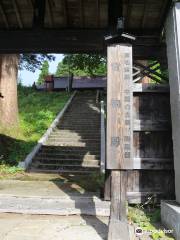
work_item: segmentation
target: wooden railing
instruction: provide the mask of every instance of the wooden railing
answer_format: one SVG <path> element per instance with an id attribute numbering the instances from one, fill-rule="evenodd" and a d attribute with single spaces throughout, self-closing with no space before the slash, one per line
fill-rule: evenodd
<path id="1" fill-rule="evenodd" d="M 105 106 L 104 101 L 101 101 L 101 148 L 100 169 L 101 173 L 105 173 L 106 161 L 106 134 L 105 119 Z"/>

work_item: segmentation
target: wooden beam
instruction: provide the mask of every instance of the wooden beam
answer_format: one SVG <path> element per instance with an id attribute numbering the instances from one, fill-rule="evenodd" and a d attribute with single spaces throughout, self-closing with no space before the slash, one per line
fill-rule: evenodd
<path id="1" fill-rule="evenodd" d="M 109 225 L 108 238 L 108 240 L 116 240 L 114 239 L 121 240 L 128 240 L 130 239 L 129 234 L 129 230 L 126 213 L 126 204 L 127 178 L 127 172 L 125 171 L 118 171 L 114 170 L 112 171 L 111 184 L 111 209 Z"/>
<path id="2" fill-rule="evenodd" d="M 127 0 L 126 6 L 127 4 L 127 9 L 125 21 L 125 28 L 128 28 L 130 18 L 131 8 L 131 0 Z"/>
<path id="3" fill-rule="evenodd" d="M 62 0 L 63 11 L 64 19 L 65 27 L 67 27 L 69 22 L 68 16 L 68 12 L 67 1 L 66 0 Z"/>
<path id="4" fill-rule="evenodd" d="M 108 21 L 109 29 L 112 30 L 116 30 L 117 22 L 117 20 L 118 18 L 123 16 L 123 1 L 121 0 L 108 0 Z"/>
<path id="5" fill-rule="evenodd" d="M 173 168 L 173 159 L 161 158 L 134 158 L 133 161 L 134 166 L 134 170 L 165 170 L 172 170 Z"/>
<path id="6" fill-rule="evenodd" d="M 34 29 L 32 30 L 20 30 L 0 31 L 0 53 L 33 53 L 42 52 L 46 53 L 50 52 L 65 53 L 91 52 L 98 53 L 106 53 L 106 47 L 104 43 L 104 37 L 108 30 L 99 29 L 95 29 L 57 30 Z M 166 59 L 166 46 L 164 45 L 157 44 L 157 39 L 151 36 L 147 37 L 139 37 L 136 43 L 133 47 L 134 52 L 133 55 L 135 59 Z"/>
<path id="7" fill-rule="evenodd" d="M 9 28 L 9 24 L 8 19 L 3 6 L 1 2 L 0 5 L 0 11 L 4 22 L 7 29 Z"/>
<path id="8" fill-rule="evenodd" d="M 97 0 L 96 3 L 96 7 L 97 11 L 96 9 L 97 13 L 96 12 L 97 15 L 97 19 L 96 20 L 98 29 L 100 25 L 100 0 Z"/>
<path id="9" fill-rule="evenodd" d="M 104 189 L 104 200 L 106 201 L 110 201 L 111 197 L 111 172 L 110 170 L 106 170 L 105 172 L 105 176 Z"/>
<path id="10" fill-rule="evenodd" d="M 144 4 L 143 15 L 141 20 L 141 24 L 142 28 L 144 28 L 146 15 L 148 7 L 149 7 L 148 4 L 148 0 L 146 0 L 145 2 L 144 0 Z"/>
<path id="11" fill-rule="evenodd" d="M 15 12 L 19 27 L 22 29 L 23 28 L 23 24 L 20 13 L 17 1 L 16 0 L 12 0 L 13 4 L 13 5 Z"/>
<path id="12" fill-rule="evenodd" d="M 80 13 L 79 11 L 80 17 L 81 26 L 83 29 L 84 25 L 84 0 L 80 0 L 79 2 L 80 4 L 79 9 Z"/>
<path id="13" fill-rule="evenodd" d="M 155 132 L 166 131 L 170 131 L 171 129 L 171 122 L 167 120 L 168 121 L 162 120 L 164 121 L 158 121 L 157 119 L 153 121 L 154 120 L 136 120 L 138 119 L 134 120 L 133 125 L 133 130 L 136 131 L 145 131 L 149 132 L 147 131 Z"/>
<path id="14" fill-rule="evenodd" d="M 46 0 L 36 0 L 34 6 L 34 13 L 33 24 L 33 28 L 35 28 L 40 29 L 44 27 L 45 12 L 46 6 Z"/>
<path id="15" fill-rule="evenodd" d="M 161 21 L 160 32 L 161 33 L 163 29 L 168 15 L 170 10 L 173 3 L 173 1 L 171 0 L 167 0 L 166 4 L 163 4 L 166 6 L 161 17 Z"/>
<path id="16" fill-rule="evenodd" d="M 28 0 L 28 2 L 32 9 L 34 9 L 34 5 L 32 1 L 33 0 Z"/>
<path id="17" fill-rule="evenodd" d="M 145 92 L 160 93 L 166 93 L 168 94 L 170 90 L 169 85 L 165 84 L 148 84 L 137 83 L 133 84 L 133 92 L 136 93 L 144 92 L 145 94 Z"/>
<path id="18" fill-rule="evenodd" d="M 46 8 L 47 6 L 47 11 L 50 24 L 50 27 L 53 27 L 54 23 L 53 18 L 51 5 L 51 1 L 47 0 L 45 1 L 47 1 L 47 5 Z"/>

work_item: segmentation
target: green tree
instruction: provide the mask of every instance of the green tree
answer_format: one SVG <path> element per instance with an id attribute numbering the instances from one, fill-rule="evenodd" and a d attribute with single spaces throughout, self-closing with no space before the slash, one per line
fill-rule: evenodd
<path id="1" fill-rule="evenodd" d="M 106 67 L 106 60 L 103 56 L 95 54 L 66 54 L 68 55 L 64 55 L 63 61 L 59 63 L 57 68 L 56 75 L 57 76 L 67 76 L 70 74 L 68 73 L 73 73 L 75 77 L 76 76 L 101 76 L 106 75 L 107 72 Z"/>
<path id="2" fill-rule="evenodd" d="M 37 84 L 40 85 L 44 83 L 45 76 L 46 77 L 49 73 L 49 64 L 47 60 L 43 62 L 40 74 L 39 75 L 39 79 L 38 77 Z"/>
<path id="3" fill-rule="evenodd" d="M 61 62 L 59 62 L 56 70 L 55 76 L 58 77 L 69 76 L 70 69 L 69 68 L 68 64 L 64 64 L 61 60 Z"/>

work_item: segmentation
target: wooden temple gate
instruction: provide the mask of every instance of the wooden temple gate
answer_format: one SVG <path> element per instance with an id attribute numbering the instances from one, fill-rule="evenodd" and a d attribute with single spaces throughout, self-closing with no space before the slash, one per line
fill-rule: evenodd
<path id="1" fill-rule="evenodd" d="M 106 45 L 104 39 L 107 34 L 115 34 L 121 18 L 124 19 L 124 30 L 137 36 L 133 46 L 116 40 L 115 44 L 108 45 L 108 107 L 107 130 L 107 170 L 111 172 L 111 212 L 109 235 L 109 240 L 128 239 L 128 229 L 126 221 L 126 192 L 130 202 L 140 202 L 148 196 L 165 196 L 173 199 L 174 189 L 173 163 L 170 118 L 169 95 L 167 88 L 162 86 L 143 86 L 133 82 L 133 58 L 141 60 L 152 59 L 160 61 L 166 58 L 166 45 L 163 37 L 165 20 L 174 1 L 168 0 L 140 0 L 136 1 L 118 0 L 77 1 L 41 0 L 19 0 L 15 1 L 9 0 L 1 0 L 0 5 L 0 54 L 27 53 L 48 53 L 52 52 L 59 53 L 106 53 Z M 144 67 L 144 73 L 153 78 L 152 69 Z M 107 193 L 109 189 L 105 188 Z M 138 62 L 137 66 L 141 67 Z"/>

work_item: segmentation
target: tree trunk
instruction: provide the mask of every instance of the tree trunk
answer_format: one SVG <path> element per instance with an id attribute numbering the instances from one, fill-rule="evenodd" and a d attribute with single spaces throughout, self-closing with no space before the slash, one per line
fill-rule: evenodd
<path id="1" fill-rule="evenodd" d="M 1 95 L 0 100 L 0 126 L 8 128 L 13 127 L 17 127 L 18 125 L 18 110 L 17 89 L 17 79 L 18 69 L 19 55 L 13 54 L 1 54 L 0 57 L 0 91 Z"/>

